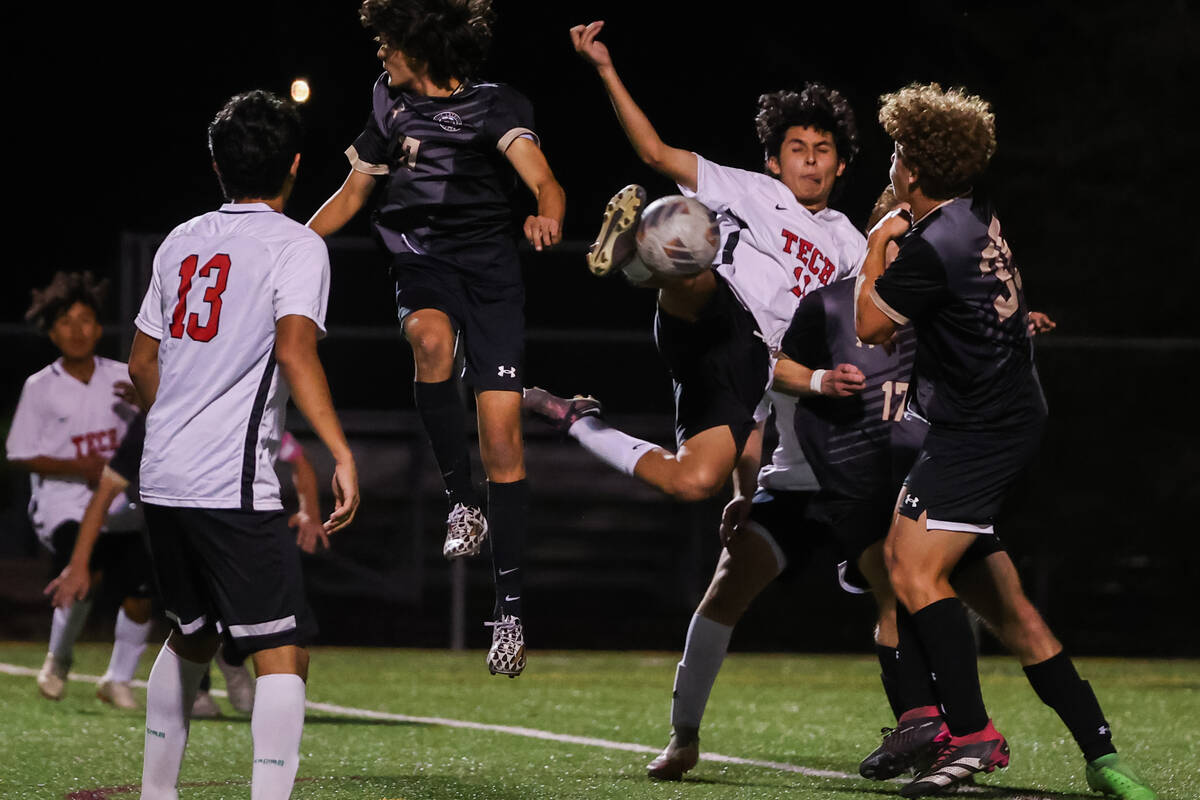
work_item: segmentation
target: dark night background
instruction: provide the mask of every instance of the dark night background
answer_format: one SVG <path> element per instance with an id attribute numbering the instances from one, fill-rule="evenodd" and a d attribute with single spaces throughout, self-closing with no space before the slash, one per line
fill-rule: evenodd
<path id="1" fill-rule="evenodd" d="M 499 21 L 488 78 L 517 85 L 534 103 L 544 151 L 568 195 L 566 239 L 590 241 L 607 197 L 627 182 L 642 182 L 654 196 L 673 189 L 633 157 L 594 74 L 570 49 L 568 27 L 598 18 L 623 80 L 667 141 L 725 164 L 757 169 L 763 159 L 752 129 L 756 97 L 818 79 L 844 92 L 858 113 L 862 150 L 835 205 L 860 225 L 886 179 L 890 144 L 875 120 L 878 95 L 917 80 L 963 85 L 993 102 L 1000 146 L 987 179 L 1033 306 L 1056 318 L 1060 328 L 1038 353 L 1053 419 L 1041 461 L 1013 509 L 1013 553 L 1036 599 L 1067 643 L 1094 652 L 1196 655 L 1196 642 L 1175 642 L 1184 582 L 1197 576 L 1196 508 L 1200 495 L 1200 436 L 1194 410 L 1200 383 L 1200 342 L 1195 333 L 1197 281 L 1195 111 L 1200 14 L 1187 0 L 1056 3 L 912 2 L 887 6 L 742 1 L 717 10 L 686 2 L 497 2 Z M 24 377 L 55 357 L 50 344 L 18 327 L 33 288 L 64 267 L 117 275 L 122 231 L 157 235 L 221 202 L 205 146 L 206 123 L 229 95 L 256 86 L 285 93 L 292 78 L 303 75 L 312 86 L 300 180 L 287 211 L 304 221 L 341 182 L 348 168 L 342 152 L 362 127 L 379 64 L 352 1 L 268 2 L 106 5 L 13 22 L 8 35 L 25 38 L 26 60 L 9 66 L 10 264 L 0 309 L 5 355 L 0 373 L 0 411 L 8 418 Z M 540 637 L 552 646 L 586 646 L 565 616 L 587 619 L 600 568 L 659 582 L 654 593 L 630 588 L 631 608 L 650 603 L 627 618 L 628 646 L 675 648 L 712 563 L 711 508 L 687 509 L 656 500 L 562 445 L 531 434 L 530 476 L 544 493 L 531 535 L 531 572 L 544 565 L 544 607 Z M 411 408 L 409 358 L 401 342 L 355 338 L 353 329 L 390 324 L 390 289 L 375 254 L 348 237 L 366 234 L 365 214 L 331 243 L 335 268 L 329 322 L 335 333 L 323 347 L 338 405 L 362 413 L 347 424 L 366 448 L 403 441 L 413 482 L 379 503 L 380 514 L 409 515 L 421 532 L 395 573 L 426 587 L 388 599 L 396 644 L 444 643 L 436 484 L 423 443 L 399 412 L 382 427 L 370 412 Z M 661 442 L 670 438 L 668 385 L 648 342 L 653 296 L 587 276 L 577 247 L 527 259 L 530 380 L 565 391 L 589 391 Z M 734 645 L 859 649 L 866 644 L 862 604 L 809 632 L 747 624 Z M 629 512 L 571 520 L 571 499 L 553 491 L 566 457 L 581 465 L 578 481 Z M 29 555 L 15 543 L 22 477 L 5 473 L 0 554 Z M 773 590 L 762 602 L 784 609 L 841 600 L 812 580 Z M 364 613 L 344 594 L 316 604 L 325 629 L 350 637 L 373 626 L 331 621 Z M 472 565 L 469 626 L 487 614 L 487 568 Z M 338 554 L 371 561 L 370 544 L 393 534 L 368 532 Z M 13 590 L 0 595 L 0 608 L 35 608 Z M 311 564 L 317 586 L 337 569 L 320 559 Z M 671 523 L 683 533 L 666 545 L 657 532 Z M 671 562 L 680 546 L 692 562 L 685 570 Z M 121 357 L 115 335 L 104 342 L 104 354 Z M 577 524 L 591 551 L 563 530 Z M 128 322 L 111 314 L 113 332 Z"/>

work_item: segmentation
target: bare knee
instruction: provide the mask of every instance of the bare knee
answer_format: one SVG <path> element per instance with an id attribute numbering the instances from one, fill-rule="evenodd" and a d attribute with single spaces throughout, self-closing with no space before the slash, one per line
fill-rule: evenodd
<path id="1" fill-rule="evenodd" d="M 421 315 L 425 312 L 415 312 L 405 320 L 404 332 L 412 350 L 418 378 L 433 382 L 449 379 L 452 371 L 455 339 L 453 331 L 444 315 L 436 319 L 428 319 Z"/>
<path id="2" fill-rule="evenodd" d="M 252 656 L 256 674 L 259 677 L 270 674 L 295 674 L 307 681 L 309 661 L 309 654 L 306 648 L 294 645 L 286 645 L 255 652 Z"/>
<path id="3" fill-rule="evenodd" d="M 723 488 L 728 476 L 706 467 L 686 466 L 681 465 L 671 477 L 664 487 L 665 492 L 673 498 L 682 502 L 697 502 L 716 496 Z"/>
<path id="4" fill-rule="evenodd" d="M 129 619 L 134 622 L 139 624 L 143 624 L 149 621 L 152 615 L 153 604 L 149 598 L 131 597 L 127 597 L 122 604 L 122 608 Z"/>

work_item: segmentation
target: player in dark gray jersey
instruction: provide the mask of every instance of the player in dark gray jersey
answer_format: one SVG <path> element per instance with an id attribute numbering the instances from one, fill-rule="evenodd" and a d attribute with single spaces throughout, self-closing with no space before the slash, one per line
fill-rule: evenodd
<path id="1" fill-rule="evenodd" d="M 993 520 L 1010 485 L 1035 454 L 1047 412 L 1033 362 L 1020 276 L 991 207 L 970 192 L 995 150 L 994 118 L 985 100 L 933 84 L 909 87 L 884 97 L 879 119 L 895 142 L 891 178 L 897 198 L 908 205 L 886 216 L 871 230 L 856 308 L 856 331 L 864 343 L 889 342 L 898 327 L 911 322 L 918 338 L 914 372 L 916 401 L 911 408 L 931 423 L 923 448 L 906 480 L 885 546 L 889 575 L 900 604 L 896 610 L 901 652 L 921 652 L 936 677 L 937 696 L 949 731 L 932 764 L 901 790 L 906 797 L 938 792 L 979 772 L 1008 765 L 1008 744 L 989 719 L 981 697 L 974 644 L 964 607 L 950 582 L 951 573 L 980 536 L 994 536 Z M 1126 798 L 1151 798 L 1154 794 L 1117 758 L 1108 727 L 1092 692 L 1062 652 L 1026 669 L 1034 686 L 1055 687 L 1064 707 L 1055 706 L 1077 735 L 1089 720 L 1095 730 L 1082 741 L 1090 786 Z M 887 265 L 885 252 L 894 240 L 900 245 L 895 260 Z"/>
<path id="2" fill-rule="evenodd" d="M 521 561 L 528 509 L 520 418 L 523 377 L 524 295 L 510 195 L 519 178 L 537 198 L 538 211 L 523 222 L 524 237 L 539 251 L 560 241 L 565 198 L 540 148 L 530 103 L 511 87 L 478 81 L 475 77 L 490 41 L 493 16 L 490 0 L 365 0 L 361 7 L 361 22 L 375 33 L 385 73 L 374 83 L 371 112 L 363 131 L 346 152 L 352 168 L 345 182 L 308 223 L 324 237 L 338 230 L 366 204 L 378 178 L 386 178 L 384 197 L 373 218 L 374 228 L 391 255 L 398 316 L 415 358 L 415 401 L 444 479 L 450 507 L 443 553 L 448 559 L 477 554 L 490 530 L 497 600 L 493 644 L 486 661 L 493 674 L 518 675 L 525 664 L 521 603 Z M 471 476 L 465 416 L 453 370 L 457 346 L 465 351 L 465 375 L 476 395 L 481 456 L 488 480 L 488 514 L 485 520 Z"/>

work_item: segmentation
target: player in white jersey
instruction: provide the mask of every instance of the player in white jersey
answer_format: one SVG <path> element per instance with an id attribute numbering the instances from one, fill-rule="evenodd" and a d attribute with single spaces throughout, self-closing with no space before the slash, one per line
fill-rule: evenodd
<path id="1" fill-rule="evenodd" d="M 95 283 L 90 273 L 58 273 L 46 289 L 34 292 L 34 301 L 26 316 L 45 332 L 60 352 L 62 357 L 26 380 L 6 443 L 8 461 L 31 473 L 30 515 L 40 542 L 52 553 L 52 575 L 56 575 L 67 565 L 94 485 L 137 411 L 125 364 L 95 355 L 102 330 L 98 317 L 107 283 Z M 85 566 L 108 575 L 107 586 L 124 600 L 117 616 L 112 658 L 99 692 L 102 699 L 113 702 L 112 686 L 130 681 L 146 640 L 151 609 L 146 594 L 147 567 L 138 529 L 141 516 L 120 513 L 127 505 L 124 495 L 112 498 L 112 517 L 95 555 Z M 69 609 L 55 608 L 52 618 L 49 652 L 36 679 L 42 696 L 58 701 L 64 695 L 75 642 L 91 608 L 90 594 Z M 116 701 L 124 706 L 133 700 L 124 692 Z"/>
<path id="2" fill-rule="evenodd" d="M 641 159 L 719 215 L 723 239 L 715 267 L 690 278 L 653 277 L 640 285 L 658 289 L 656 341 L 675 383 L 677 449 L 673 452 L 615 430 L 598 418 L 599 405 L 591 400 L 566 401 L 537 389 L 527 390 L 525 407 L 555 424 L 609 464 L 684 502 L 712 497 L 724 486 L 755 425 L 755 413 L 768 382 L 771 357 L 800 298 L 814 288 L 855 274 L 866 246 L 863 237 L 844 216 L 828 207 L 829 196 L 856 150 L 854 116 L 841 95 L 817 84 L 808 84 L 801 93 L 778 92 L 761 96 L 757 124 L 767 175 L 718 165 L 694 153 L 666 145 L 620 81 L 606 47 L 595 39 L 604 23 L 596 22 L 570 30 L 577 53 L 597 69 L 624 131 Z M 632 236 L 645 196 L 639 187 L 629 187 L 614 197 L 589 259 L 592 269 L 620 267 L 620 238 Z"/>
<path id="3" fill-rule="evenodd" d="M 254 752 L 252 794 L 258 800 L 289 797 L 298 765 L 308 663 L 307 642 L 316 628 L 305 604 L 298 552 L 281 502 L 275 466 L 289 393 L 335 459 L 333 485 L 336 507 L 325 526 L 330 533 L 350 523 L 359 501 L 354 461 L 334 410 L 315 342 L 323 334 L 329 279 L 328 253 L 319 235 L 282 215 L 299 163 L 301 124 L 296 107 L 269 93 L 255 90 L 232 98 L 209 125 L 209 149 L 228 204 L 176 227 L 156 252 L 150 285 L 135 323 L 138 329 L 130 356 L 130 374 L 149 407 L 140 478 L 154 566 L 165 611 L 175 627 L 157 659 L 149 679 L 142 798 L 174 798 L 188 731 L 188 712 L 223 631 L 241 653 L 252 655 L 257 675 L 252 722 Z"/>

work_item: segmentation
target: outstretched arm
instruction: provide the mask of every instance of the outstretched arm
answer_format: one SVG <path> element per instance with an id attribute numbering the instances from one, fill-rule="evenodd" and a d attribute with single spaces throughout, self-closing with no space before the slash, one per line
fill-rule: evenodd
<path id="1" fill-rule="evenodd" d="M 524 225 L 524 234 L 532 246 L 538 251 L 556 244 L 561 240 L 562 223 L 565 212 L 565 192 L 555 178 L 541 149 L 532 140 L 518 136 L 505 151 L 505 155 L 523 181 L 537 199 L 538 214 L 527 218 Z"/>
<path id="2" fill-rule="evenodd" d="M 118 495 L 128 487 L 128 481 L 113 469 L 106 467 L 103 471 L 98 488 L 93 494 L 80 522 L 79 532 L 68 564 L 57 577 L 47 585 L 43 594 L 50 595 L 54 606 L 69 609 L 74 602 L 84 599 L 90 590 L 91 580 L 89 565 L 96 541 L 104 524 L 109 507 Z"/>
<path id="3" fill-rule="evenodd" d="M 619 121 L 636 153 L 651 168 L 691 191 L 697 189 L 697 159 L 694 153 L 665 144 L 649 120 L 633 99 L 617 74 L 606 46 L 595 39 L 604 25 L 604 21 L 595 21 L 586 26 L 580 25 L 571 28 L 570 33 L 576 52 L 597 70 L 611 101 Z"/>
<path id="4" fill-rule="evenodd" d="M 831 397 L 846 397 L 862 392 L 865 387 L 865 376 L 857 366 L 847 363 L 838 364 L 835 368 L 814 370 L 790 358 L 783 353 L 779 353 L 773 376 L 772 388 L 780 392 L 795 396 L 809 396 L 819 394 Z M 814 386 L 814 378 L 819 378 L 819 386 Z"/>
<path id="5" fill-rule="evenodd" d="M 340 189 L 326 201 L 306 224 L 321 236 L 326 237 L 338 231 L 357 214 L 366 203 L 375 185 L 375 177 L 352 168 Z"/>

